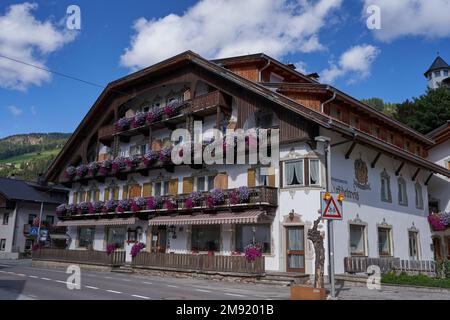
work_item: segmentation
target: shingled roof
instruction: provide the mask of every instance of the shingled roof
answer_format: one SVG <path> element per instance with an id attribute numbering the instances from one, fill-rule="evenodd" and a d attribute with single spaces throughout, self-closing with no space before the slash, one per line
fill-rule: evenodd
<path id="1" fill-rule="evenodd" d="M 437 70 L 449 68 L 450 70 L 450 66 L 439 56 L 438 56 L 430 67 L 424 74 L 427 77 L 429 73 L 434 71 Z"/>
<path id="2" fill-rule="evenodd" d="M 56 194 L 51 187 L 46 187 L 47 192 L 41 191 L 36 188 L 34 184 L 21 180 L 12 179 L 4 178 L 0 178 L 0 194 L 10 201 L 22 201 L 42 203 L 53 204 L 59 204 L 65 201 L 64 194 L 61 194 L 61 189 L 58 189 Z M 43 191 L 45 189 L 39 188 Z"/>

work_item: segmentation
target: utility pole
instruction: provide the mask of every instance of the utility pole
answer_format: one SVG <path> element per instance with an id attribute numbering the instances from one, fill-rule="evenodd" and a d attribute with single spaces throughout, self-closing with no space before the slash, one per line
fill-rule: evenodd
<path id="1" fill-rule="evenodd" d="M 42 217 L 43 211 L 43 207 L 44 203 L 42 202 L 41 201 L 40 213 L 39 218 L 38 231 L 37 240 L 38 238 L 37 244 L 39 244 L 41 239 L 40 233 L 41 229 Z"/>

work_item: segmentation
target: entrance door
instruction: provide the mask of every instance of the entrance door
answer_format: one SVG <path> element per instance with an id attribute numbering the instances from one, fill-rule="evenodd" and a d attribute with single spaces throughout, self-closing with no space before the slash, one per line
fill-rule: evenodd
<path id="1" fill-rule="evenodd" d="M 441 239 L 436 237 L 434 238 L 433 238 L 434 256 L 435 260 L 442 258 Z"/>
<path id="2" fill-rule="evenodd" d="M 287 264 L 286 268 L 287 272 L 292 272 L 305 273 L 305 266 L 304 243 L 304 227 L 300 226 L 293 227 L 286 227 L 286 239 L 287 241 L 286 246 L 287 250 L 286 254 L 287 258 Z"/>
<path id="3" fill-rule="evenodd" d="M 160 227 L 153 232 L 152 237 L 152 241 L 151 252 L 156 253 L 165 253 L 166 249 L 166 244 L 167 230 L 165 226 L 164 227 Z"/>

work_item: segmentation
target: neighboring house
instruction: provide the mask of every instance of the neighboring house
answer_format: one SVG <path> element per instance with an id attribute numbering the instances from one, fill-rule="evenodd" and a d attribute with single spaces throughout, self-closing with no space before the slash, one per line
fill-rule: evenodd
<path id="1" fill-rule="evenodd" d="M 49 234 L 59 241 L 53 241 L 54 246 L 61 240 L 65 241 L 65 232 L 61 232 L 56 226 L 58 219 L 55 213 L 56 207 L 63 202 L 67 201 L 67 190 L 61 187 L 57 188 L 14 179 L 0 178 L 0 259 L 17 259 L 25 254 L 29 253 L 36 242 L 36 237 L 30 235 L 30 229 L 34 223 L 38 222 L 42 207 L 42 230 L 48 230 Z"/>
<path id="2" fill-rule="evenodd" d="M 66 226 L 72 239 L 69 249 L 84 250 L 88 248 L 105 251 L 110 243 L 127 252 L 128 261 L 133 243 L 144 242 L 148 252 L 195 254 L 238 255 L 254 241 L 263 248 L 266 270 L 283 271 L 313 274 L 315 249 L 307 238 L 307 232 L 317 218 L 321 203 L 321 191 L 325 190 L 327 178 L 324 144 L 315 140 L 319 135 L 331 138 L 331 178 L 333 191 L 344 194 L 344 219 L 334 223 L 336 272 L 344 273 L 344 257 L 397 257 L 402 259 L 433 260 L 428 214 L 427 185 L 433 175 L 450 176 L 448 169 L 427 160 L 427 149 L 436 145 L 434 141 L 334 88 L 317 82 L 315 77 L 303 75 L 292 68 L 263 54 L 259 54 L 209 61 L 192 52 L 188 51 L 109 84 L 51 165 L 45 177 L 46 181 L 64 184 L 71 188 L 68 207 L 62 212 L 60 226 Z M 256 128 L 279 129 L 279 161 L 270 165 L 163 165 L 164 150 L 179 144 L 170 140 L 171 131 L 183 127 L 193 132 L 194 120 L 203 121 L 203 142 L 213 137 L 207 129 L 245 129 Z M 249 187 L 251 195 L 245 202 L 236 204 L 236 189 L 243 186 Z M 210 204 L 215 194 L 209 192 L 214 188 L 225 190 L 225 200 Z M 195 191 L 201 192 L 204 200 L 188 205 L 185 200 Z M 175 114 L 171 112 L 174 99 L 180 106 Z M 115 209 L 118 199 L 121 210 Z M 111 170 L 112 159 L 115 171 Z"/>
<path id="3" fill-rule="evenodd" d="M 433 89 L 437 89 L 441 85 L 445 85 L 450 87 L 450 66 L 439 56 L 438 56 L 427 71 L 423 74 L 428 80 L 428 88 Z"/>
<path id="4" fill-rule="evenodd" d="M 429 207 L 430 213 L 434 213 L 441 217 L 443 212 L 450 214 L 450 179 L 443 175 L 435 175 L 430 181 L 428 190 L 429 196 Z M 445 124 L 429 133 L 428 136 L 437 142 L 433 147 L 428 150 L 428 160 L 437 164 L 445 168 L 450 169 L 450 119 Z M 445 230 L 437 231 L 433 231 L 433 238 L 434 250 L 436 258 L 447 256 L 450 260 L 450 227 Z"/>

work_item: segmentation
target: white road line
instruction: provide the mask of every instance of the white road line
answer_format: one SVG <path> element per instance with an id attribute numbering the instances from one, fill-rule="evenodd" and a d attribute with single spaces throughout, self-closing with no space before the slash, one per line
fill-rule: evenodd
<path id="1" fill-rule="evenodd" d="M 132 297 L 143 299 L 144 299 L 148 300 L 152 298 L 144 296 L 136 295 L 132 295 Z"/>
<path id="2" fill-rule="evenodd" d="M 130 282 L 133 280 L 127 279 L 120 279 L 123 281 Z"/>
<path id="3" fill-rule="evenodd" d="M 58 280 L 56 280 L 54 281 L 59 283 L 66 284 L 70 284 L 72 283 L 64 281 Z"/>
<path id="4" fill-rule="evenodd" d="M 244 295 L 229 293 L 225 293 L 225 295 L 232 296 L 240 297 L 244 297 Z"/>
<path id="5" fill-rule="evenodd" d="M 27 275 L 23 274 L 19 273 L 21 274 L 16 274 L 21 277 L 27 277 L 25 276 Z"/>
<path id="6" fill-rule="evenodd" d="M 30 275 L 27 277 L 36 279 L 39 277 L 36 276 Z"/>
<path id="7" fill-rule="evenodd" d="M 113 279 L 115 278 L 109 277 L 103 277 L 106 279 Z"/>
<path id="8" fill-rule="evenodd" d="M 0 273 L 6 273 L 8 272 L 4 271 L 0 270 Z"/>
<path id="9" fill-rule="evenodd" d="M 40 278 L 41 280 L 50 281 L 52 280 L 48 278 Z"/>
<path id="10" fill-rule="evenodd" d="M 100 289 L 97 287 L 89 286 L 85 286 L 85 287 L 91 289 L 96 290 Z"/>
<path id="11" fill-rule="evenodd" d="M 197 291 L 202 292 L 209 293 L 212 291 L 201 289 L 194 289 Z"/>
<path id="12" fill-rule="evenodd" d="M 174 288 L 178 288 L 178 286 L 172 285 L 166 285 L 169 287 Z"/>
<path id="13" fill-rule="evenodd" d="M 121 294 L 123 293 L 118 291 L 112 290 L 104 290 L 111 293 L 120 294 Z"/>
<path id="14" fill-rule="evenodd" d="M 148 282 L 143 281 L 145 282 L 142 283 L 152 285 L 154 283 Z"/>

